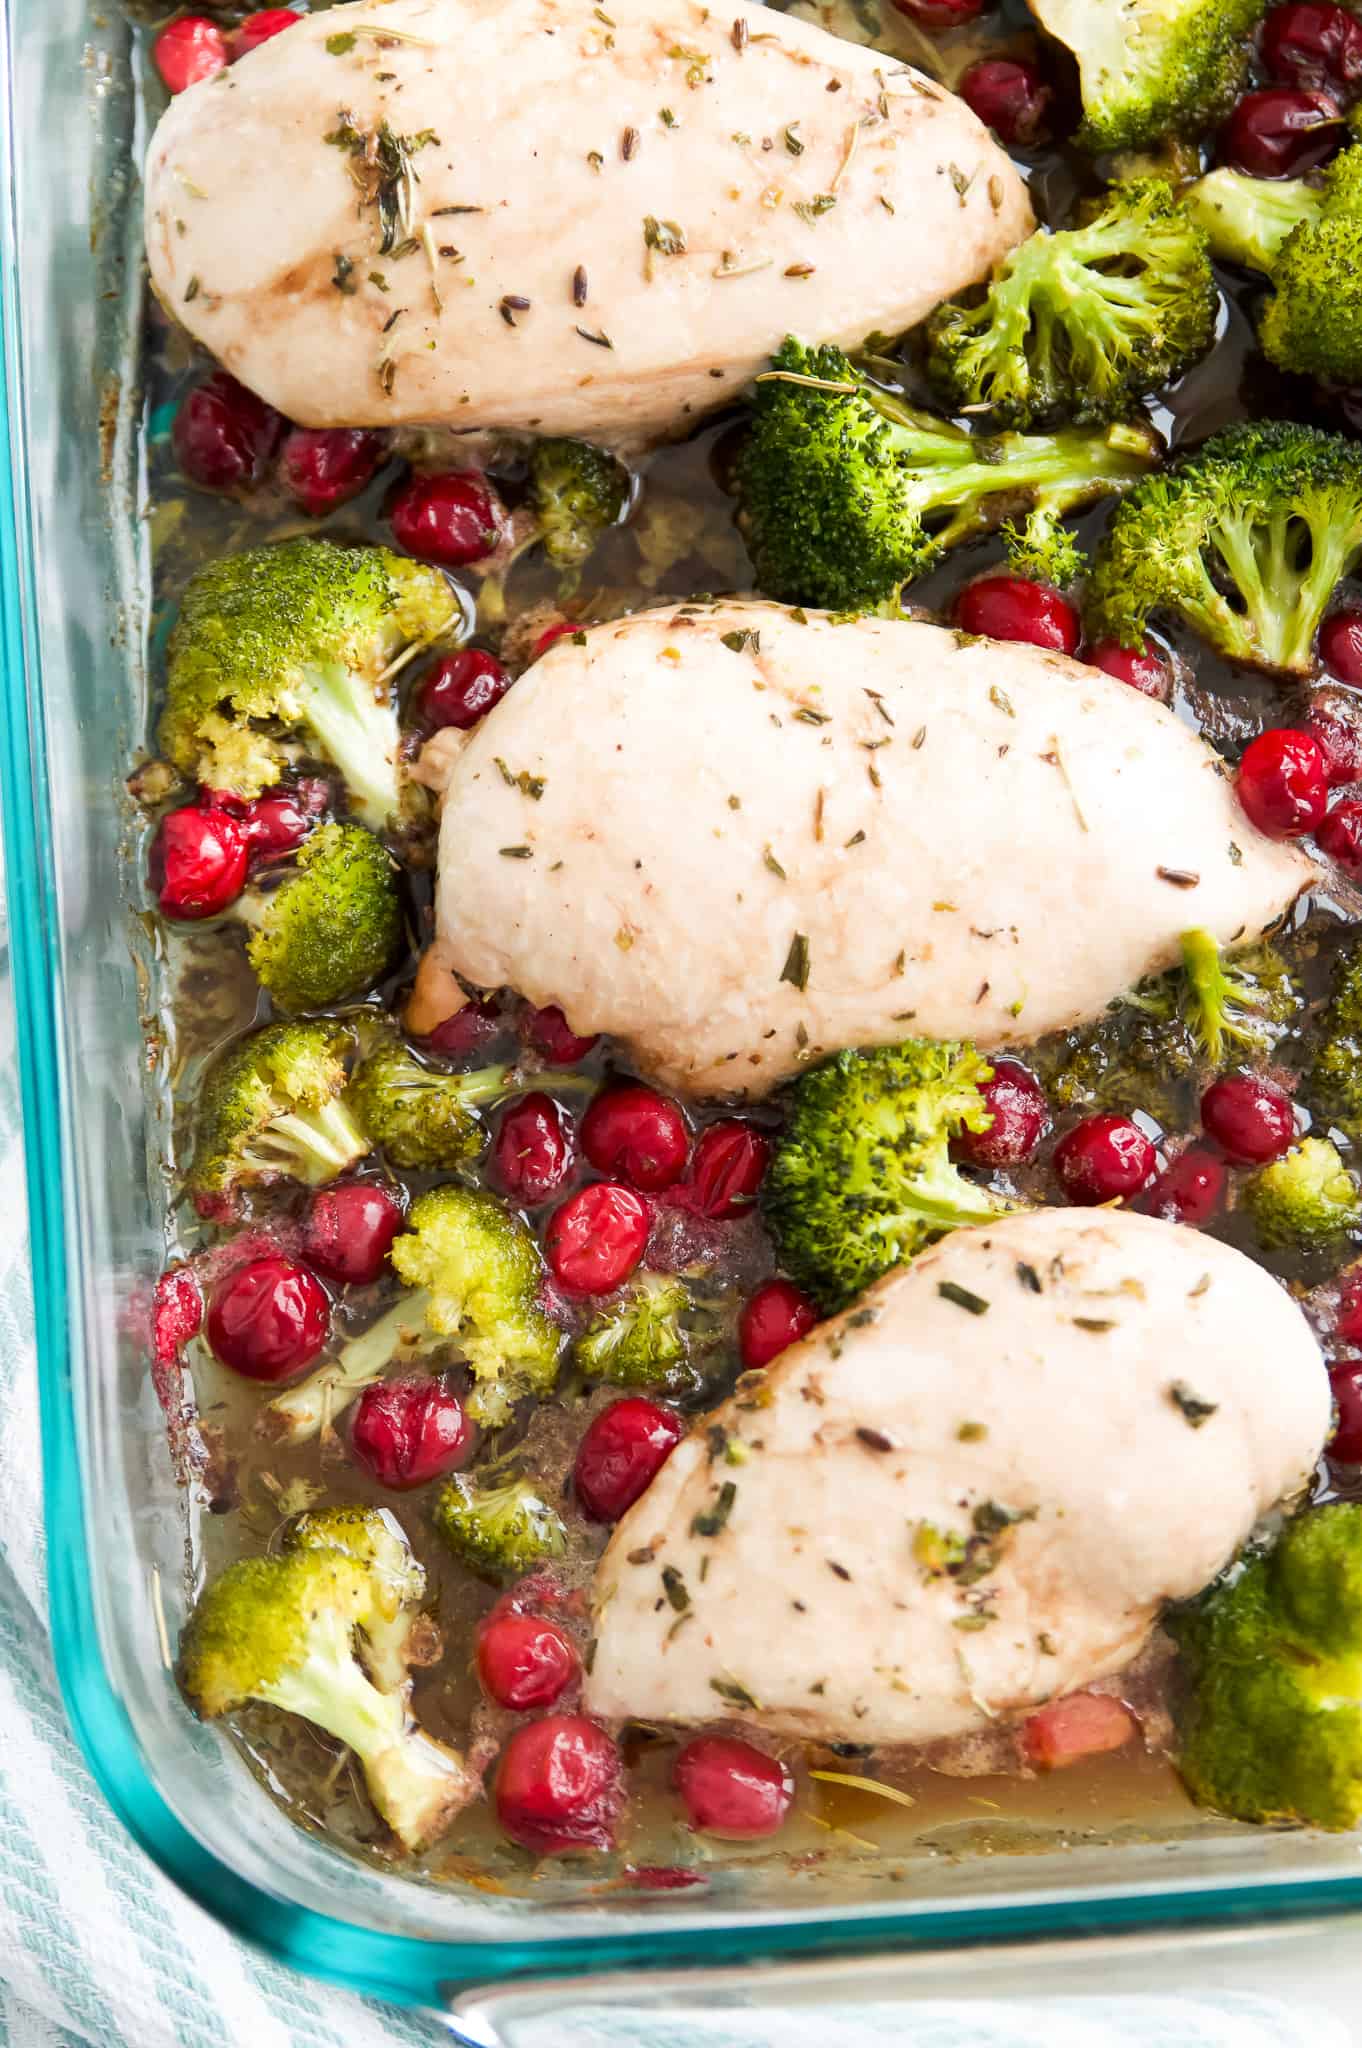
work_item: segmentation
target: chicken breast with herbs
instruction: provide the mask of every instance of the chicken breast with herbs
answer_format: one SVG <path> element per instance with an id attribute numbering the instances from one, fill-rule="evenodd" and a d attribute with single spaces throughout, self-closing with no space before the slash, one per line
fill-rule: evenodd
<path id="1" fill-rule="evenodd" d="M 1176 963 L 1184 930 L 1204 927 L 1223 944 L 1254 938 L 1287 908 L 1315 871 L 1305 853 L 1261 836 L 1243 813 L 1218 758 L 1168 711 L 1092 667 L 1025 645 L 972 641 L 928 624 L 870 619 L 841 623 L 768 604 L 727 603 L 643 613 L 555 644 L 456 751 L 444 801 L 437 910 L 443 960 L 477 987 L 513 986 L 536 1003 L 561 1005 L 575 1032 L 614 1034 L 646 1073 L 693 1094 L 761 1095 L 825 1050 L 924 1036 L 1005 1047 L 1090 1018 L 1146 975 Z"/>
<path id="2" fill-rule="evenodd" d="M 875 329 L 897 333 L 986 272 L 1034 226 L 1024 183 L 964 103 L 894 59 L 742 0 L 715 12 L 687 0 L 622 0 L 594 9 L 551 0 L 361 0 L 316 15 L 172 103 L 153 136 L 147 168 L 146 238 L 152 281 L 165 306 L 239 378 L 294 420 L 310 426 L 432 423 L 644 440 L 730 398 L 792 328 L 853 345 Z"/>
<path id="3" fill-rule="evenodd" d="M 1306 1485 L 1330 1424 L 1325 1367 L 1303 1314 L 1274 1279 L 1231 1247 L 1182 1227 L 1127 1212 L 1039 1211 L 951 1236 L 741 1384 L 733 1400 L 699 1422 L 616 1529 L 594 1580 L 596 1650 L 585 1685 L 585 1710 L 602 1718 L 688 1723 L 735 1719 L 785 1735 L 915 1745 L 967 1733 L 1123 1670 L 1145 1643 L 1165 1602 L 1194 1596 L 1226 1564 L 1265 1512 Z"/>

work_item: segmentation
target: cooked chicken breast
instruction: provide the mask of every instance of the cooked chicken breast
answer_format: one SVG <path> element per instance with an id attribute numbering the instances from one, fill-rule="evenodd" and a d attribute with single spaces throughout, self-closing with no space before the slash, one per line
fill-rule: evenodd
<path id="1" fill-rule="evenodd" d="M 147 169 L 146 238 L 152 281 L 165 306 L 236 375 L 290 417 L 309 426 L 428 423 L 645 439 L 730 398 L 790 329 L 855 344 L 874 329 L 897 333 L 986 272 L 1034 226 L 1023 182 L 963 102 L 893 59 L 741 0 L 715 14 L 691 0 L 622 0 L 594 10 L 554 0 L 362 0 L 313 17 L 172 103 L 153 136 Z"/>
<path id="2" fill-rule="evenodd" d="M 437 919 L 446 962 L 478 986 L 512 985 L 537 1003 L 560 1003 L 575 1031 L 614 1033 L 645 1072 L 694 1094 L 762 1094 L 825 1050 L 923 1035 L 1007 1046 L 1089 1018 L 1147 974 L 1175 963 L 1183 930 L 1204 926 L 1223 943 L 1255 936 L 1293 901 L 1314 870 L 1301 850 L 1264 839 L 1245 817 L 1215 755 L 1169 712 L 1101 672 L 1029 646 L 970 641 L 923 623 L 797 617 L 776 605 L 729 603 L 640 614 L 554 645 L 467 740 L 454 760 L 443 809 Z"/>
<path id="3" fill-rule="evenodd" d="M 1304 1315 L 1272 1277 L 1228 1245 L 1131 1212 L 1040 1211 L 953 1235 L 780 1357 L 684 1440 L 616 1530 L 595 1576 L 595 1657 L 585 1684 L 585 1710 L 601 1717 L 692 1723 L 732 1718 L 786 1734 L 916 1745 L 965 1733 L 1121 1670 L 1143 1646 L 1164 1602 L 1193 1596 L 1230 1558 L 1262 1514 L 1306 1484 L 1329 1427 L 1328 1379 Z"/>

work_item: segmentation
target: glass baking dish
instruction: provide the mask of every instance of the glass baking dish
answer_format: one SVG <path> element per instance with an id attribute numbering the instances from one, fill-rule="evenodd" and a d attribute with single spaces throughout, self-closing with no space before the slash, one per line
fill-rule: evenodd
<path id="1" fill-rule="evenodd" d="M 813 1874 L 766 1860 L 723 1869 L 702 1889 L 650 1894 L 599 1886 L 587 1873 L 547 1881 L 530 1900 L 422 1883 L 351 1858 L 287 1821 L 218 1733 L 195 1724 L 179 1703 L 165 1654 L 181 1623 L 188 1528 L 149 1375 L 144 1337 L 149 1288 L 165 1257 L 166 1088 L 154 1021 L 159 969 L 153 932 L 137 913 L 137 825 L 121 779 L 145 719 L 150 578 L 140 498 L 138 351 L 141 280 L 137 167 L 145 141 L 126 25 L 88 0 L 0 0 L 0 118 L 3 146 L 3 366 L 8 426 L 0 448 L 0 625 L 3 629 L 3 802 L 42 1388 L 50 1591 L 57 1660 L 70 1717 L 106 1797 L 165 1872 L 225 1923 L 298 1966 L 382 1999 L 473 2012 L 471 1987 L 538 1975 L 659 1971 L 681 1965 L 783 1964 L 754 1978 L 770 1998 L 792 1997 L 791 1963 L 828 1951 L 934 1951 L 956 1943 L 1087 1938 L 1147 1927 L 1320 1915 L 1362 1907 L 1357 1841 L 1196 1825 L 1180 1835 L 1028 1845 L 1031 1854 L 828 1857 Z M 485 2016 L 469 2038 L 496 2038 Z"/>

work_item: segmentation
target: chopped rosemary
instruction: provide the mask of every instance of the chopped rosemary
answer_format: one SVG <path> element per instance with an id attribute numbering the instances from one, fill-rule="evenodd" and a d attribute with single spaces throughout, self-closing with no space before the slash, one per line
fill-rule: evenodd
<path id="1" fill-rule="evenodd" d="M 696 1514 L 693 1518 L 690 1527 L 690 1533 L 695 1536 L 709 1538 L 717 1536 L 728 1522 L 736 1497 L 737 1487 L 734 1481 L 726 1481 L 721 1486 L 713 1508 Z"/>
<path id="2" fill-rule="evenodd" d="M 1189 1426 L 1195 1429 L 1201 1428 L 1208 1419 L 1217 1412 L 1219 1404 L 1207 1401 L 1197 1396 L 1184 1381 L 1177 1380 L 1168 1387 L 1168 1397 L 1183 1415 Z"/>
<path id="3" fill-rule="evenodd" d="M 675 1566 L 667 1565 L 662 1568 L 661 1579 L 667 1601 L 677 1614 L 687 1611 L 690 1605 L 690 1598 L 682 1574 Z"/>
<path id="4" fill-rule="evenodd" d="M 988 1300 L 951 1281 L 939 1282 L 937 1290 L 939 1296 L 977 1316 L 987 1312 L 990 1305 Z"/>
<path id="5" fill-rule="evenodd" d="M 807 936 L 797 932 L 793 937 L 779 978 L 781 982 L 788 982 L 802 992 L 807 988 L 810 970 L 809 942 Z"/>

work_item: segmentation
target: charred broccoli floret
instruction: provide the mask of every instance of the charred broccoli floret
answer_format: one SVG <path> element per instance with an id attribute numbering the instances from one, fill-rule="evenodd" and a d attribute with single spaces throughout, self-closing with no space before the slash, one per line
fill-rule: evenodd
<path id="1" fill-rule="evenodd" d="M 352 805 L 365 822 L 380 830 L 399 809 L 398 724 L 388 679 L 401 656 L 441 639 L 460 617 L 453 591 L 440 571 L 376 547 L 348 548 L 307 536 L 228 555 L 197 572 L 185 592 L 169 644 L 167 699 L 159 733 L 162 748 L 177 768 L 203 784 L 251 799 L 278 781 L 299 745 L 331 762 L 344 780 Z"/>
<path id="2" fill-rule="evenodd" d="M 885 1272 L 959 1225 L 991 1221 L 1012 1205 L 964 1176 L 950 1160 L 950 1140 L 962 1131 L 986 1131 L 993 1119 L 980 1089 L 993 1075 L 988 1062 L 969 1045 L 913 1040 L 867 1052 L 845 1051 L 804 1075 L 788 1091 L 788 1118 L 765 1183 L 762 1210 L 779 1248 L 782 1264 L 827 1313 L 839 1309 Z"/>
<path id="3" fill-rule="evenodd" d="M 486 1132 L 477 1112 L 514 1094 L 521 1084 L 514 1064 L 497 1065 L 469 1073 L 451 1073 L 424 1064 L 400 1038 L 384 1035 L 365 1055 L 352 1078 L 348 1104 L 373 1142 L 382 1147 L 390 1161 L 401 1168 L 450 1169 L 475 1159 L 484 1147 Z"/>
<path id="4" fill-rule="evenodd" d="M 1320 1021 L 1320 1035 L 1315 1056 L 1306 1081 L 1306 1098 L 1316 1113 L 1355 1137 L 1362 1137 L 1362 949 L 1343 956 L 1337 969 L 1332 997 Z"/>
<path id="5" fill-rule="evenodd" d="M 460 1474 L 443 1484 L 432 1511 L 436 1529 L 455 1556 L 473 1569 L 490 1574 L 519 1574 L 543 1559 L 563 1556 L 568 1538 L 560 1516 L 542 1499 L 528 1480 L 521 1479 L 491 1488 L 480 1488 Z"/>
<path id="6" fill-rule="evenodd" d="M 1252 50 L 1252 32 L 1265 11 L 1267 0 L 1099 0 L 1029 0 L 1031 10 L 1046 31 L 1072 53 L 1078 65 L 1084 118 L 1076 140 L 1092 152 L 1140 148 L 1175 135 L 1196 135 L 1216 123 L 1230 108 L 1247 73 Z"/>
<path id="7" fill-rule="evenodd" d="M 1142 646 L 1151 620 L 1160 614 L 1181 618 L 1228 659 L 1304 675 L 1313 668 L 1315 635 L 1336 586 L 1362 555 L 1362 447 L 1349 439 L 1294 423 L 1271 421 L 1230 427 L 1163 472 L 1140 483 L 1116 510 L 1097 555 L 1088 593 L 1088 616 L 1095 637 L 1113 637 L 1126 646 Z"/>
<path id="8" fill-rule="evenodd" d="M 1059 527 L 1060 516 L 1137 482 L 1157 459 L 1158 441 L 1146 426 L 1114 425 L 1104 432 L 976 437 L 877 388 L 835 347 L 811 348 L 789 338 L 758 385 L 749 434 L 735 469 L 740 524 L 760 590 L 783 601 L 850 611 L 892 602 L 901 586 L 923 574 L 950 548 L 1013 517 L 1009 539 L 1028 564 L 1041 563 L 1069 581 L 1079 560 L 1073 542 Z"/>
<path id="9" fill-rule="evenodd" d="M 687 1364 L 689 1346 L 683 1320 L 690 1303 L 685 1284 L 673 1275 L 641 1273 L 620 1295 L 597 1314 L 576 1341 L 573 1356 L 584 1377 L 624 1386 L 679 1391 L 693 1383 L 694 1376 Z"/>
<path id="10" fill-rule="evenodd" d="M 934 382 L 954 411 L 984 407 L 1007 426 L 1024 427 L 1051 416 L 1088 424 L 1119 417 L 1140 397 L 1177 377 L 1212 346 L 1221 304 L 1203 233 L 1179 204 L 1166 181 L 1150 179 L 1116 189 L 1088 223 L 1063 232 L 1038 232 L 1003 259 L 979 303 L 943 305 L 930 322 L 928 367 Z"/>
<path id="11" fill-rule="evenodd" d="M 421 1639 L 430 1637 L 431 1627 L 419 1608 L 426 1591 L 426 1575 L 395 1516 L 385 1510 L 353 1504 L 306 1511 L 292 1518 L 285 1527 L 282 1542 L 285 1551 L 337 1550 L 370 1569 L 373 1581 L 373 1608 L 361 1631 L 360 1656 L 370 1676 L 381 1691 L 395 1692 L 405 1685 Z"/>
<path id="12" fill-rule="evenodd" d="M 1282 1157 L 1259 1169 L 1245 1184 L 1242 1198 L 1264 1247 L 1273 1250 L 1325 1248 L 1362 1224 L 1362 1195 L 1332 1141 L 1309 1136 Z"/>
<path id="13" fill-rule="evenodd" d="M 533 443 L 528 459 L 530 498 L 538 520 L 537 537 L 551 563 L 566 570 L 581 567 L 607 529 L 618 523 L 628 504 L 630 486 L 628 474 L 612 456 L 585 441 L 551 436 Z"/>
<path id="14" fill-rule="evenodd" d="M 401 940 L 403 922 L 398 872 L 391 857 L 374 835 L 360 825 L 327 823 L 303 844 L 294 867 L 274 889 L 241 899 L 236 913 L 253 927 L 247 953 L 260 982 L 280 1010 L 293 1013 L 324 1008 L 368 993 L 391 966 Z"/>
<path id="15" fill-rule="evenodd" d="M 231 1206 L 242 1189 L 289 1178 L 314 1187 L 336 1178 L 371 1148 L 342 1099 L 346 1081 L 345 1057 L 352 1048 L 352 1035 L 344 1025 L 317 1021 L 273 1025 L 246 1035 L 215 1060 L 204 1079 L 199 1099 L 194 1157 L 187 1179 L 188 1190 L 200 1206 Z"/>

